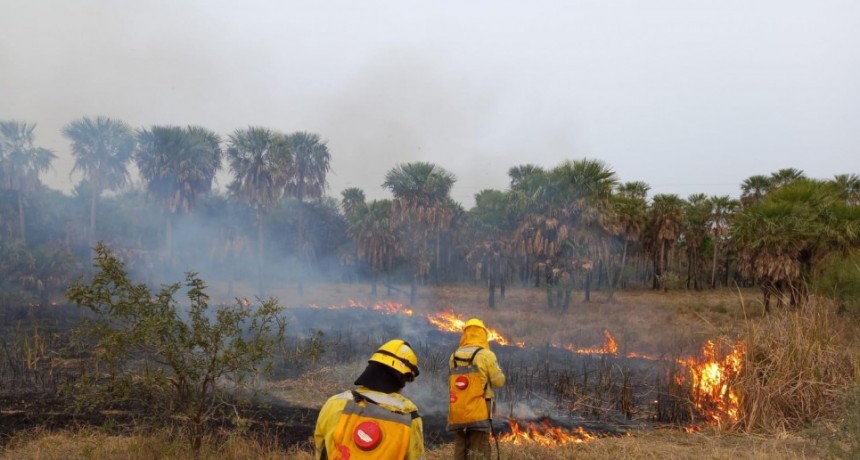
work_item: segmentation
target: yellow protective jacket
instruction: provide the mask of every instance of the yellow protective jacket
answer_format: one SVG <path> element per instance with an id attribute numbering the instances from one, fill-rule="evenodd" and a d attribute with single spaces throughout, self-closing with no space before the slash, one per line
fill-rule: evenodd
<path id="1" fill-rule="evenodd" d="M 417 406 L 405 397 L 398 393 L 384 393 L 371 390 L 360 386 L 356 391 L 361 395 L 377 403 L 378 406 L 397 414 L 412 414 L 411 425 L 407 448 L 403 460 L 414 460 L 422 458 L 424 453 L 423 430 L 423 424 L 421 418 L 417 416 Z M 317 460 L 334 458 L 339 449 L 334 440 L 337 427 L 342 414 L 348 403 L 352 403 L 355 399 L 351 391 L 346 391 L 328 399 L 321 409 L 318 418 L 314 433 L 314 441 Z M 355 403 L 362 407 L 372 403 L 364 401 L 359 401 Z M 379 460 L 402 460 L 397 458 Z"/>
<path id="2" fill-rule="evenodd" d="M 449 359 L 449 368 L 453 369 L 456 365 L 454 358 L 458 358 L 468 360 L 478 347 L 483 349 L 477 353 L 472 363 L 479 368 L 483 385 L 485 386 L 485 399 L 492 399 L 494 394 L 493 389 L 502 387 L 505 383 L 506 378 L 498 363 L 496 356 L 490 349 L 485 329 L 477 327 L 467 327 L 461 337 L 459 349 L 454 352 Z"/>

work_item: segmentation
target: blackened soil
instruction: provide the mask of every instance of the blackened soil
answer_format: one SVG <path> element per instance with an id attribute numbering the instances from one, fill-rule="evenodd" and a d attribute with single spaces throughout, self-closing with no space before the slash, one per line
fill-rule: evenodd
<path id="1" fill-rule="evenodd" d="M 16 433 L 34 429 L 53 431 L 86 428 L 100 428 L 116 434 L 131 434 L 153 424 L 154 416 L 142 407 L 128 407 L 89 412 L 76 412 L 68 409 L 64 401 L 52 394 L 33 394 L 0 395 L 0 447 L 4 447 Z M 318 414 L 318 408 L 297 407 L 270 402 L 241 409 L 240 414 L 247 422 L 243 429 L 247 437 L 258 440 L 263 444 L 285 448 L 297 446 L 309 450 L 313 448 L 313 432 Z M 426 414 L 423 418 L 426 444 L 431 447 L 454 439 L 445 430 L 446 419 L 442 416 Z M 210 435 L 217 436 L 224 433 L 234 433 L 239 428 L 232 418 L 225 417 L 211 421 L 207 426 Z"/>
<path id="2" fill-rule="evenodd" d="M 174 423 L 169 420 L 156 422 L 157 418 L 142 407 L 120 407 L 101 411 L 83 412 L 70 410 L 64 402 L 52 394 L 32 394 L 0 395 L 0 447 L 4 447 L 16 433 L 34 429 L 53 431 L 66 429 L 101 428 L 117 434 L 130 434 L 148 426 L 156 426 Z M 241 428 L 249 438 L 256 439 L 266 444 L 281 447 L 299 446 L 312 448 L 312 437 L 318 410 L 309 408 L 267 404 L 249 407 L 238 411 L 246 422 Z M 211 420 L 206 427 L 210 435 L 218 436 L 225 433 L 232 433 L 239 428 L 232 418 L 224 417 Z"/>

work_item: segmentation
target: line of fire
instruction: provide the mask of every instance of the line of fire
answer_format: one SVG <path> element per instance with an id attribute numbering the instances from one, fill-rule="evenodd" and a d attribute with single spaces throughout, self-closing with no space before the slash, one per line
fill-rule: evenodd
<path id="1" fill-rule="evenodd" d="M 490 328 L 491 345 L 507 376 L 507 385 L 498 392 L 494 418 L 500 442 L 515 445 L 534 444 L 554 446 L 586 442 L 600 437 L 629 435 L 632 429 L 669 426 L 691 432 L 710 426 L 724 426 L 737 422 L 740 399 L 732 387 L 743 369 L 744 347 L 742 343 L 706 342 L 696 356 L 651 355 L 623 348 L 608 329 L 603 330 L 603 343 L 597 344 L 552 343 L 530 343 L 508 336 L 502 331 Z M 445 424 L 447 407 L 445 398 L 448 356 L 455 347 L 467 318 L 453 311 L 444 311 L 422 315 L 396 302 L 365 305 L 353 300 L 341 305 L 323 307 L 316 305 L 288 308 L 292 321 L 308 331 L 292 338 L 298 343 L 320 335 L 327 337 L 327 358 L 340 362 L 358 361 L 362 355 L 356 351 L 392 336 L 407 337 L 419 353 L 422 369 L 421 378 L 403 392 L 418 404 L 425 422 L 425 434 L 429 443 L 447 442 Z M 330 328 L 332 324 L 348 325 L 339 329 Z"/>

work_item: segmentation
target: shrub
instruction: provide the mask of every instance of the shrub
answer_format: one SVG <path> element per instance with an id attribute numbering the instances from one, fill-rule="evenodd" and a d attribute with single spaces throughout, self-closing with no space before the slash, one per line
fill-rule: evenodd
<path id="1" fill-rule="evenodd" d="M 854 314 L 860 314 L 860 251 L 856 251 L 848 255 L 839 254 L 830 256 L 821 263 L 813 278 L 812 286 L 815 293 L 837 301 L 841 309 L 846 310 Z"/>
<path id="2" fill-rule="evenodd" d="M 129 278 L 122 264 L 103 243 L 96 247 L 96 265 L 98 269 L 89 285 L 78 281 L 72 284 L 67 293 L 69 299 L 93 314 L 81 332 L 95 340 L 97 363 L 107 365 L 106 379 L 98 370 L 84 375 L 78 389 L 94 390 L 86 395 L 102 395 L 108 402 L 145 398 L 164 415 L 178 415 L 189 423 L 195 448 L 199 446 L 203 425 L 226 400 L 224 390 L 227 382 L 235 389 L 243 387 L 260 371 L 270 371 L 275 347 L 282 341 L 285 325 L 278 315 L 281 310 L 275 299 L 264 300 L 255 310 L 238 303 L 234 306 L 220 306 L 211 311 L 205 283 L 192 272 L 187 273 L 185 284 L 188 301 L 187 310 L 178 304 L 174 296 L 180 289 L 180 283 L 166 286 L 154 294 L 145 284 L 135 284 Z"/>

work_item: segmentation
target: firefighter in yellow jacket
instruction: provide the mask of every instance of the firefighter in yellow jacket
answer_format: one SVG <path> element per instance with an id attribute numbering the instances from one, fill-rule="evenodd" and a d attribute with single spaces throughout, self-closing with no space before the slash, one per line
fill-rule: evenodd
<path id="1" fill-rule="evenodd" d="M 496 356 L 490 349 L 488 339 L 488 331 L 481 319 L 474 318 L 467 320 L 458 348 L 449 358 L 449 403 L 448 430 L 455 433 L 455 460 L 491 459 L 490 435 L 493 406 L 493 388 L 503 387 L 505 380 L 505 376 L 498 364 Z"/>
<path id="2" fill-rule="evenodd" d="M 408 399 L 400 394 L 406 383 L 413 381 L 419 374 L 417 356 L 408 343 L 400 338 L 384 343 L 371 357 L 366 368 L 354 383 L 358 388 L 331 397 L 323 406 L 319 414 L 314 434 L 316 458 L 324 460 L 335 459 L 413 460 L 421 458 L 424 452 L 423 425 L 416 406 Z"/>

